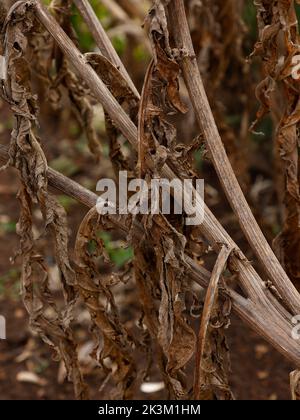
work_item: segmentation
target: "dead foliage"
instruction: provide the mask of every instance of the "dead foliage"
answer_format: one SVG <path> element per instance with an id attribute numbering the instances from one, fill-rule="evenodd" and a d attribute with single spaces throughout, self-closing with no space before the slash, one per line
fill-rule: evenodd
<path id="1" fill-rule="evenodd" d="M 300 235 L 299 224 L 299 153 L 299 83 L 293 76 L 293 60 L 299 53 L 299 40 L 298 23 L 294 6 L 294 1 L 279 1 L 275 3 L 271 1 L 256 1 L 259 33 L 259 39 L 255 47 L 253 55 L 263 57 L 263 79 L 257 87 L 256 95 L 260 103 L 260 107 L 253 128 L 270 111 L 275 124 L 274 143 L 276 158 L 276 176 L 278 195 L 283 201 L 282 216 L 283 228 L 275 241 L 278 256 L 293 281 L 299 284 L 299 259 L 294 257 L 299 254 Z"/>
<path id="2" fill-rule="evenodd" d="M 154 368 L 159 372 L 169 399 L 235 399 L 229 385 L 230 361 L 226 335 L 232 309 L 286 356 L 299 364 L 299 349 L 290 337 L 291 317 L 299 305 L 299 298 L 286 277 L 276 273 L 278 261 L 261 239 L 261 230 L 249 221 L 242 226 L 253 249 L 256 239 L 265 253 L 261 258 L 262 267 L 271 278 L 266 284 L 207 207 L 203 226 L 192 229 L 185 226 L 185 215 L 99 216 L 92 197 L 80 200 L 92 207 L 81 223 L 76 238 L 74 256 L 69 249 L 69 235 L 66 212 L 48 188 L 49 183 L 61 189 L 65 182 L 49 169 L 43 146 L 47 140 L 38 137 L 39 97 L 34 93 L 33 72 L 53 108 L 60 111 L 68 104 L 86 136 L 90 150 L 100 165 L 103 158 L 103 146 L 93 125 L 94 105 L 103 97 L 106 133 L 109 143 L 109 156 L 116 175 L 122 170 L 130 170 L 130 176 L 138 176 L 150 184 L 151 179 L 176 176 L 180 179 L 197 179 L 193 156 L 205 139 L 206 152 L 218 171 L 220 165 L 228 170 L 231 188 L 223 181 L 223 187 L 241 224 L 250 210 L 244 200 L 241 207 L 233 202 L 237 183 L 229 162 L 217 160 L 212 142 L 214 130 L 209 124 L 211 112 L 199 111 L 186 72 L 197 58 L 218 127 L 235 172 L 245 189 L 249 182 L 248 164 L 245 160 L 245 133 L 250 111 L 245 99 L 238 106 L 245 106 L 240 128 L 241 144 L 237 139 L 237 132 L 226 123 L 226 111 L 215 97 L 225 96 L 227 87 L 238 93 L 249 88 L 247 77 L 249 69 L 243 58 L 242 47 L 245 30 L 240 16 L 244 1 L 188 1 L 187 5 L 195 51 L 191 50 L 188 43 L 181 45 L 170 23 L 173 0 L 154 0 L 144 23 L 151 45 L 152 57 L 145 75 L 141 95 L 134 89 L 128 74 L 111 52 L 112 47 L 85 1 L 74 1 L 103 42 L 100 52 L 81 53 L 75 29 L 72 24 L 72 1 L 53 0 L 47 10 L 37 1 L 17 1 L 7 13 L 0 8 L 2 30 L 1 55 L 5 56 L 7 77 L 2 80 L 1 96 L 9 105 L 15 119 L 6 164 L 18 169 L 20 176 L 20 217 L 17 228 L 21 243 L 18 255 L 22 257 L 22 293 L 32 328 L 54 349 L 56 359 L 64 362 L 69 380 L 73 382 L 76 398 L 88 399 L 88 390 L 78 358 L 78 345 L 74 325 L 74 308 L 80 301 L 89 312 L 91 323 L 90 333 L 94 342 L 93 359 L 106 377 L 101 387 L 101 398 L 133 399 Z M 256 88 L 260 106 L 258 121 L 271 111 L 277 126 L 275 138 L 282 178 L 279 189 L 284 198 L 284 228 L 277 240 L 285 266 L 293 281 L 299 278 L 299 252 L 298 113 L 299 100 L 298 84 L 291 76 L 291 61 L 300 48 L 293 1 L 264 1 L 257 1 L 259 37 L 254 54 L 263 57 L 264 81 Z M 51 291 L 47 263 L 37 247 L 39 239 L 33 232 L 36 208 L 41 212 L 43 223 L 40 235 L 49 238 L 60 274 L 60 299 Z M 101 235 L 105 231 L 113 232 L 117 230 L 126 236 L 126 244 L 133 247 L 134 257 L 120 270 L 113 267 Z M 187 118 L 192 104 L 195 110 L 194 124 L 201 114 L 207 117 L 194 139 L 187 144 L 180 141 L 174 120 Z M 136 311 L 129 323 L 125 316 L 115 292 L 129 283 L 132 287 Z M 122 1 L 114 10 L 121 20 L 119 7 L 132 18 L 141 18 L 142 10 L 137 5 Z M 299 398 L 299 371 L 290 374 L 293 399 Z M 217 253 L 213 270 L 210 274 L 203 266 L 213 249 Z M 229 74 L 232 69 L 243 76 L 242 84 Z M 244 295 L 233 286 L 232 277 L 237 278 Z M 276 267 L 272 271 L 266 263 L 268 255 Z M 208 291 L 194 287 L 195 277 Z M 130 154 L 124 147 L 124 137 L 131 143 Z M 201 316 L 199 332 L 196 311 L 200 307 Z M 188 89 L 180 90 L 182 74 Z M 203 82 L 196 71 L 196 88 Z M 193 384 L 189 381 L 191 369 L 195 372 Z M 69 188 L 77 191 L 79 186 L 68 184 Z M 182 8 L 182 0 L 176 0 L 177 7 Z M 86 72 L 75 67 L 78 61 Z"/>

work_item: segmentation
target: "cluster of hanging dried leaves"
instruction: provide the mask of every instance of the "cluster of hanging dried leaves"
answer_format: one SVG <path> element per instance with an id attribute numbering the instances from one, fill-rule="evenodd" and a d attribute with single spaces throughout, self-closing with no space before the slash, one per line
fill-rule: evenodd
<path id="1" fill-rule="evenodd" d="M 277 172 L 277 189 L 283 203 L 282 214 L 284 226 L 282 231 L 275 240 L 275 244 L 280 260 L 293 282 L 299 282 L 300 276 L 300 265 L 298 257 L 300 248 L 300 200 L 299 177 L 299 129 L 300 117 L 299 82 L 293 76 L 293 58 L 299 55 L 299 41 L 298 22 L 295 10 L 294 1 L 257 1 L 259 39 L 255 47 L 254 55 L 263 57 L 263 74 L 264 78 L 257 87 L 256 95 L 260 103 L 260 107 L 255 125 L 270 111 L 275 123 L 276 131 L 274 135 Z"/>
<path id="2" fill-rule="evenodd" d="M 170 398 L 185 399 L 233 399 L 228 377 L 230 363 L 225 331 L 229 324 L 232 305 L 240 316 L 281 351 L 299 365 L 300 356 L 295 343 L 285 347 L 289 333 L 291 308 L 271 281 L 265 286 L 235 244 L 224 234 L 224 241 L 216 239 L 207 226 L 192 229 L 184 226 L 184 216 L 166 217 L 162 215 L 101 217 L 93 207 L 82 222 L 77 235 L 74 260 L 69 260 L 67 215 L 49 190 L 50 170 L 38 136 L 38 97 L 32 92 L 31 71 L 41 80 L 50 103 L 56 109 L 62 108 L 62 97 L 67 95 L 75 115 L 85 131 L 91 151 L 101 163 L 102 146 L 93 126 L 93 109 L 99 97 L 91 87 L 90 79 L 77 69 L 62 45 L 58 47 L 54 39 L 57 27 L 52 28 L 51 34 L 45 29 L 51 20 L 37 1 L 17 1 L 8 12 L 1 10 L 2 41 L 0 54 L 5 56 L 7 76 L 2 82 L 1 95 L 10 105 L 14 120 L 7 165 L 15 166 L 21 175 L 19 196 L 21 213 L 17 229 L 20 237 L 20 253 L 23 262 L 22 285 L 24 303 L 30 316 L 31 326 L 53 349 L 58 359 L 63 360 L 77 398 L 88 399 L 88 389 L 81 371 L 74 331 L 74 307 L 80 298 L 90 313 L 95 347 L 93 356 L 106 375 L 101 397 L 133 399 L 142 382 L 146 380 L 153 365 L 158 366 Z M 107 52 L 111 47 L 104 38 L 104 52 L 81 55 L 85 66 L 94 70 L 112 96 L 137 128 L 133 135 L 137 151 L 136 159 L 128 159 L 122 151 L 120 122 L 116 122 L 110 109 L 105 106 L 106 127 L 109 140 L 111 160 L 116 172 L 125 170 L 148 181 L 154 177 L 164 177 L 166 165 L 180 178 L 196 178 L 191 157 L 203 140 L 208 141 L 205 130 L 188 145 L 180 144 L 170 116 L 185 115 L 188 109 L 178 93 L 182 61 L 193 58 L 187 48 L 174 45 L 168 19 L 174 0 L 154 0 L 145 22 L 153 52 L 153 58 L 146 73 L 141 98 L 128 81 L 129 76 L 120 69 Z M 263 57 L 264 79 L 257 89 L 257 95 L 261 103 L 258 120 L 271 111 L 277 126 L 275 135 L 278 169 L 278 189 L 284 200 L 284 229 L 276 241 L 283 265 L 293 280 L 299 279 L 299 215 L 300 205 L 298 163 L 299 83 L 291 78 L 291 59 L 300 51 L 297 24 L 293 0 L 258 0 L 256 4 L 258 12 L 259 38 L 254 53 Z M 241 18 L 242 0 L 187 1 L 187 8 L 193 40 L 202 48 L 195 51 L 216 121 L 234 170 L 244 188 L 248 187 L 247 162 L 243 145 L 249 121 L 249 107 L 245 99 L 239 104 L 244 110 L 240 144 L 226 121 L 223 107 L 214 99 L 220 92 L 225 77 L 229 86 L 232 65 L 247 81 L 248 67 L 242 59 L 241 46 L 244 30 Z M 100 273 L 99 258 L 110 261 L 98 232 L 116 229 L 123 231 L 134 250 L 134 258 L 121 273 L 117 272 L 108 277 Z M 52 242 L 56 261 L 61 273 L 61 291 L 64 303 L 57 302 L 50 289 L 47 268 L 37 246 L 38 239 L 33 236 L 33 210 L 36 206 L 41 210 L 44 223 L 44 233 Z M 122 310 L 114 298 L 114 288 L 130 282 L 134 285 L 134 292 L 139 303 L 139 313 L 131 329 L 124 325 Z M 74 45 L 68 47 L 76 56 L 77 39 L 70 20 L 71 1 L 52 0 L 49 10 Z M 212 250 L 204 236 L 219 254 L 211 275 L 197 263 Z M 227 283 L 231 274 L 239 279 L 249 301 L 231 289 Z M 293 399 L 299 398 L 299 371 L 291 374 Z M 208 286 L 206 294 L 193 287 L 195 277 L 199 284 Z M 199 334 L 195 329 L 199 308 L 202 316 Z M 194 384 L 190 381 L 186 371 L 194 365 Z M 76 5 L 88 10 L 86 1 L 75 0 Z M 272 321 L 276 314 L 279 321 L 272 331 Z M 210 158 L 209 147 L 205 154 Z"/>

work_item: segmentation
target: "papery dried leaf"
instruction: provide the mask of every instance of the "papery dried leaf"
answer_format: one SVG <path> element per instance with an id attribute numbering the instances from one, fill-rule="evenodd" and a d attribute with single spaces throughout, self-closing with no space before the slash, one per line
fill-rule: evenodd
<path id="1" fill-rule="evenodd" d="M 187 290 L 187 286 L 183 279 L 183 273 L 185 264 L 183 254 L 186 241 L 183 235 L 179 234 L 167 221 L 163 216 L 145 218 L 145 243 L 134 243 L 135 253 L 140 256 L 135 261 L 136 276 L 142 297 L 145 314 L 145 322 L 150 332 L 152 339 L 156 341 L 161 350 L 159 353 L 161 373 L 171 396 L 178 398 L 183 398 L 187 396 L 188 390 L 183 370 L 195 352 L 195 334 L 184 314 L 186 309 L 185 294 Z"/>

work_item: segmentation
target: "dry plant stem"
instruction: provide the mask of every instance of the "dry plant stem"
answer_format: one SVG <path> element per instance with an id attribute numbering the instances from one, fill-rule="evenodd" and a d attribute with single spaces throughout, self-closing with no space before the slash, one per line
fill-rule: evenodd
<path id="1" fill-rule="evenodd" d="M 102 54 L 110 60 L 120 71 L 123 75 L 127 81 L 129 86 L 135 95 L 139 98 L 140 96 L 127 71 L 120 58 L 111 43 L 105 31 L 95 13 L 89 1 L 87 0 L 72 0 L 75 4 L 86 23 L 94 38 L 96 43 Z"/>
<path id="2" fill-rule="evenodd" d="M 177 48 L 183 52 L 183 56 L 181 64 L 185 81 L 188 89 L 198 122 L 206 140 L 207 146 L 211 154 L 214 166 L 228 199 L 253 250 L 259 259 L 266 273 L 274 284 L 282 297 L 287 307 L 295 314 L 300 314 L 300 296 L 296 289 L 289 279 L 276 257 L 261 231 L 255 219 L 239 185 L 228 158 L 217 128 L 207 97 L 199 70 L 193 46 L 185 12 L 183 0 L 174 0 L 170 3 L 169 12 L 172 28 L 177 28 L 173 32 L 173 34 Z"/>
<path id="3" fill-rule="evenodd" d="M 274 322 L 276 316 L 265 312 L 259 304 L 253 302 L 249 299 L 246 299 L 228 287 L 225 292 L 231 299 L 234 312 L 248 325 L 265 339 L 282 354 L 298 366 L 300 366 L 300 351 L 299 346 L 295 340 L 294 341 L 289 333 L 292 328 L 291 323 L 286 323 L 288 334 L 282 334 L 280 330 L 276 326 Z M 90 209 L 96 205 L 98 196 L 94 193 L 86 189 L 74 181 L 71 180 L 55 170 L 48 168 L 48 177 L 49 185 L 56 189 L 73 198 Z M 187 264 L 187 276 L 196 283 L 203 287 L 208 287 L 211 276 L 211 273 L 199 265 L 187 255 L 184 256 Z M 8 151 L 5 146 L 0 145 L 0 165 L 6 164 L 9 158 Z M 115 217 L 110 220 L 115 223 L 116 227 L 120 229 L 127 235 L 129 227 L 125 226 L 121 219 Z M 140 235 L 142 238 L 143 230 L 140 226 Z"/>
<path id="4" fill-rule="evenodd" d="M 213 270 L 212 272 L 210 281 L 207 290 L 203 309 L 202 314 L 201 323 L 198 336 L 196 359 L 196 369 L 194 379 L 194 398 L 199 401 L 201 397 L 201 378 L 203 370 L 201 366 L 204 354 L 207 337 L 207 334 L 212 312 L 217 300 L 219 285 L 219 281 L 222 274 L 224 270 L 232 249 L 230 249 L 225 246 L 223 246 L 219 254 Z"/>
<path id="5" fill-rule="evenodd" d="M 205 211 L 205 216 L 204 221 L 201 227 L 203 235 L 207 238 L 217 252 L 225 243 L 229 248 L 234 248 L 237 252 L 233 254 L 231 261 L 239 275 L 241 286 L 249 298 L 257 304 L 261 316 L 276 328 L 277 339 L 282 345 L 283 352 L 287 341 L 294 347 L 296 356 L 300 351 L 290 339 L 291 324 L 283 317 L 266 297 L 266 289 L 261 279 L 230 237 L 208 208 L 204 205 Z M 136 150 L 137 148 L 137 129 L 128 116 L 120 106 L 104 84 L 99 78 L 93 69 L 87 64 L 83 55 L 76 48 L 72 42 L 43 5 L 37 1 L 32 1 L 28 3 L 35 7 L 35 12 L 37 17 L 40 21 L 52 35 L 66 56 L 73 65 L 75 70 L 87 83 L 119 129 Z M 162 170 L 163 176 L 169 179 L 174 179 L 176 176 L 172 170 L 165 164 Z M 196 199 L 199 210 L 203 205 L 203 199 L 197 194 Z M 266 328 L 270 328 L 269 324 Z"/>

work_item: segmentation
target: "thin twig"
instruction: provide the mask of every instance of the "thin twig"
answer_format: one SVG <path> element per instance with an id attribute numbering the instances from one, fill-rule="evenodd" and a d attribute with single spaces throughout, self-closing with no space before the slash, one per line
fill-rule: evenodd
<path id="1" fill-rule="evenodd" d="M 279 292 L 286 306 L 295 314 L 300 314 L 300 295 L 288 277 L 275 255 L 260 229 L 245 198 L 229 161 L 215 122 L 207 97 L 197 63 L 191 37 L 185 12 L 183 0 L 173 0 L 168 7 L 171 23 L 171 28 L 177 28 L 172 31 L 175 41 L 176 46 L 183 54 L 181 64 L 184 77 L 196 115 L 198 123 L 202 131 L 212 158 L 214 166 L 228 199 L 251 246 L 261 263 L 264 270 Z"/>

